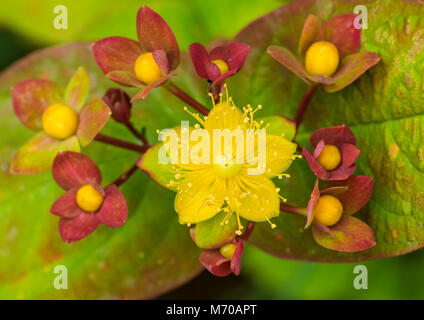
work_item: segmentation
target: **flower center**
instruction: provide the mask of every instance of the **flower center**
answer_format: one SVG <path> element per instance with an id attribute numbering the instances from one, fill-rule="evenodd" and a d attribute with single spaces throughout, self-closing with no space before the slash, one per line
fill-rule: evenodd
<path id="1" fill-rule="evenodd" d="M 318 204 L 316 207 L 314 213 L 314 219 L 318 222 L 322 224 L 327 226 L 331 226 L 335 224 L 339 221 L 341 217 L 343 212 L 343 208 L 342 204 L 336 197 L 329 195 L 324 195 L 319 198 Z"/>
<path id="2" fill-rule="evenodd" d="M 98 210 L 102 204 L 104 199 L 104 196 L 92 186 L 87 184 L 83 186 L 78 190 L 76 198 L 77 205 L 83 210 L 89 212 L 94 212 Z"/>
<path id="3" fill-rule="evenodd" d="M 162 72 L 159 67 L 153 56 L 152 52 L 148 52 L 140 55 L 136 60 L 134 66 L 134 70 L 137 77 L 140 81 L 146 84 L 149 84 L 159 79 L 163 76 Z"/>
<path id="4" fill-rule="evenodd" d="M 317 159 L 318 162 L 320 163 L 322 167 L 328 171 L 332 171 L 338 167 L 341 161 L 341 154 L 339 150 L 336 146 L 332 145 L 325 145 L 323 149 Z"/>
<path id="5" fill-rule="evenodd" d="M 229 71 L 229 67 L 227 63 L 224 61 L 220 59 L 216 59 L 218 60 L 213 60 L 212 63 L 216 65 L 219 68 L 221 75 L 227 73 Z"/>
<path id="6" fill-rule="evenodd" d="M 228 243 L 220 247 L 220 254 L 224 257 L 228 259 L 233 257 L 231 256 L 233 256 L 236 249 L 236 244 L 232 243 Z"/>
<path id="7" fill-rule="evenodd" d="M 320 41 L 315 43 L 310 46 L 306 53 L 305 60 L 305 67 L 307 72 L 312 76 L 321 75 L 329 77 L 333 75 L 337 69 L 339 64 L 339 55 L 338 50 L 331 42 L 325 41 Z"/>
<path id="8" fill-rule="evenodd" d="M 215 171 L 218 176 L 224 177 L 226 178 L 235 176 L 239 172 L 241 168 L 241 164 L 236 163 L 234 158 L 230 156 L 223 154 L 216 160 L 213 166 Z"/>
<path id="9" fill-rule="evenodd" d="M 65 139 L 69 137 L 74 134 L 77 128 L 78 121 L 78 117 L 75 111 L 74 111 L 69 107 L 64 104 L 60 103 L 56 103 L 46 108 L 42 115 L 42 125 L 45 132 L 50 136 L 57 139 Z"/>

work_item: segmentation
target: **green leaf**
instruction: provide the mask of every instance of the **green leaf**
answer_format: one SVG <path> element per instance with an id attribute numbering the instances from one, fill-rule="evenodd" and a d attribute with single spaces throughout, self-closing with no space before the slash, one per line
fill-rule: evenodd
<path id="1" fill-rule="evenodd" d="M 238 230 L 238 226 L 236 216 L 233 214 L 226 224 L 221 225 L 221 222 L 223 222 L 227 213 L 225 212 L 221 212 L 212 218 L 203 222 L 197 224 L 193 229 L 193 237 L 198 247 L 205 249 L 209 249 L 219 247 L 224 244 L 229 242 L 234 239 L 236 230 Z"/>
<path id="2" fill-rule="evenodd" d="M 129 216 L 124 226 L 117 228 L 101 226 L 87 238 L 68 245 L 61 240 L 58 229 L 59 218 L 48 212 L 55 199 L 65 193 L 55 183 L 50 172 L 32 175 L 11 175 L 8 169 L 14 154 L 34 133 L 21 124 L 12 110 L 9 88 L 24 79 L 46 77 L 64 86 L 77 68 L 81 65 L 87 69 L 91 77 L 90 97 L 103 95 L 106 89 L 117 85 L 106 79 L 94 61 L 89 43 L 78 43 L 38 51 L 13 66 L 0 75 L 0 130 L 3 134 L 0 147 L 0 221 L 0 298 L 79 299 L 146 298 L 154 297 L 186 282 L 203 270 L 198 261 L 199 250 L 190 237 L 188 229 L 180 225 L 173 206 L 175 194 L 162 188 L 141 171 L 135 173 L 121 188 L 128 202 Z M 145 101 L 135 103 L 132 110 L 136 127 L 145 125 L 150 141 L 154 142 L 155 128 L 170 127 L 179 121 L 174 115 L 186 115 L 182 109 L 183 105 L 165 90 L 158 87 Z M 103 176 L 103 186 L 107 186 L 133 165 L 141 155 L 136 153 L 93 141 L 83 152 L 98 164 Z M 140 143 L 121 125 L 109 120 L 102 133 L 136 143 Z M 57 265 L 65 265 L 68 270 L 68 290 L 56 290 L 52 284 L 56 276 L 54 270 Z M 181 86 L 193 87 L 187 78 L 180 77 Z M 171 110 L 181 110 L 181 112 L 165 112 Z"/>
<path id="3" fill-rule="evenodd" d="M 73 136 L 63 141 L 55 139 L 42 132 L 38 132 L 17 151 L 11 163 L 11 171 L 16 174 L 30 174 L 42 172 L 50 169 L 54 159 L 57 153 L 63 151 L 73 151 L 80 152 L 80 147 L 77 137 Z"/>
<path id="4" fill-rule="evenodd" d="M 296 127 L 295 122 L 284 117 L 276 115 L 277 116 L 273 116 L 261 117 L 256 119 L 257 122 L 263 121 L 264 125 L 269 124 L 269 126 L 266 130 L 267 134 L 280 136 L 283 135 L 287 140 L 292 141 L 295 136 L 296 132 Z"/>
<path id="5" fill-rule="evenodd" d="M 376 235 L 376 246 L 361 253 L 339 253 L 323 248 L 316 244 L 309 230 L 303 230 L 304 218 L 284 213 L 274 220 L 278 227 L 272 231 L 266 224 L 257 224 L 251 238 L 252 243 L 271 254 L 284 258 L 315 261 L 338 262 L 357 261 L 404 254 L 424 246 L 424 235 L 422 227 L 424 223 L 424 162 L 421 132 L 424 127 L 424 96 L 422 75 L 424 71 L 424 52 L 421 45 L 421 36 L 424 32 L 424 6 L 418 1 L 377 0 L 373 1 L 351 1 L 311 0 L 294 2 L 273 12 L 244 29 L 235 39 L 249 43 L 251 50 L 244 69 L 231 80 L 230 91 L 235 98 L 247 103 L 264 105 L 262 113 L 271 114 L 277 113 L 292 118 L 306 89 L 306 84 L 271 58 L 266 52 L 269 45 L 284 46 L 296 53 L 302 27 L 307 16 L 312 13 L 324 21 L 335 15 L 353 12 L 355 5 L 366 5 L 368 12 L 368 29 L 362 30 L 362 50 L 374 52 L 381 56 L 381 61 L 352 84 L 337 93 L 327 93 L 322 88 L 317 91 L 305 115 L 296 140 L 302 146 L 309 147 L 309 135 L 318 128 L 336 125 L 347 124 L 355 134 L 361 154 L 357 162 L 358 167 L 356 174 L 371 175 L 374 180 L 374 194 L 367 206 L 356 215 L 373 229 Z M 288 198 L 288 204 L 305 206 L 314 184 L 314 177 L 304 159 L 295 161 L 288 172 L 292 178 L 277 182 L 283 196 Z"/>
<path id="6" fill-rule="evenodd" d="M 84 147 L 91 143 L 95 137 L 101 130 L 108 121 L 111 115 L 111 111 L 104 101 L 99 98 L 95 98 L 86 103 L 82 109 L 79 114 L 79 125 L 76 134 L 80 143 Z"/>
<path id="7" fill-rule="evenodd" d="M 171 164 L 166 165 L 159 162 L 158 156 L 160 148 L 164 145 L 160 142 L 159 142 L 148 149 L 146 153 L 141 157 L 137 164 L 139 168 L 146 172 L 149 176 L 151 178 L 166 188 L 175 191 L 177 190 L 175 185 L 173 186 L 168 183 L 173 179 L 175 180 L 174 174 L 172 173 Z"/>
<path id="8" fill-rule="evenodd" d="M 66 103 L 78 112 L 80 111 L 85 102 L 87 98 L 89 87 L 89 76 L 87 72 L 83 67 L 79 67 L 67 85 L 65 90 L 65 94 L 64 98 Z"/>

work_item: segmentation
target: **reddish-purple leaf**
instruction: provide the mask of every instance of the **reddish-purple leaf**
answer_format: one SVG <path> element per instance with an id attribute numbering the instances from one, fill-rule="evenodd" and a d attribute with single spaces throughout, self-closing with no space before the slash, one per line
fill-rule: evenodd
<path id="1" fill-rule="evenodd" d="M 283 47 L 279 46 L 272 45 L 267 48 L 267 52 L 278 62 L 280 63 L 295 74 L 300 78 L 306 82 L 306 83 L 311 84 L 312 82 L 304 67 L 300 61 L 287 49 Z"/>
<path id="2" fill-rule="evenodd" d="M 201 253 L 199 257 L 200 263 L 210 272 L 214 275 L 219 277 L 223 277 L 227 276 L 232 272 L 231 267 L 231 259 L 225 258 L 220 253 L 218 248 L 214 250 L 206 250 Z"/>
<path id="3" fill-rule="evenodd" d="M 12 102 L 15 113 L 22 123 L 30 129 L 36 131 L 42 129 L 41 117 L 44 110 L 49 106 L 56 103 L 63 102 L 63 93 L 60 87 L 52 81 L 39 79 L 31 79 L 29 80 L 25 80 L 15 85 L 12 89 Z"/>
<path id="4" fill-rule="evenodd" d="M 147 6 L 142 6 L 138 12 L 137 17 L 137 33 L 141 48 L 145 51 L 149 52 L 153 52 L 156 50 L 164 50 L 167 54 L 170 70 L 174 70 L 179 65 L 180 59 L 180 51 L 175 37 L 169 25 L 164 21 L 162 17 Z"/>
<path id="5" fill-rule="evenodd" d="M 167 56 L 165 51 L 163 50 L 155 50 L 152 54 L 155 61 L 158 65 L 162 73 L 163 74 L 167 74 L 169 71 L 169 66 Z"/>
<path id="6" fill-rule="evenodd" d="M 313 237 L 318 244 L 329 249 L 341 252 L 358 252 L 363 251 L 372 247 L 376 244 L 375 236 L 373 230 L 364 222 L 354 217 L 348 216 L 343 216 L 336 225 L 329 227 L 331 233 L 326 232 L 319 228 L 313 225 L 312 230 Z"/>
<path id="7" fill-rule="evenodd" d="M 322 30 L 323 38 L 328 41 L 334 44 L 338 48 L 341 60 L 347 55 L 359 52 L 361 45 L 361 29 L 354 26 L 354 21 L 357 15 L 353 13 L 336 16 L 325 22 L 322 26 Z"/>
<path id="8" fill-rule="evenodd" d="M 328 172 L 320 165 L 316 159 L 310 152 L 307 148 L 303 147 L 302 152 L 303 155 L 308 163 L 309 166 L 314 174 L 318 177 L 323 180 L 327 180 L 328 178 L 330 173 Z"/>
<path id="9" fill-rule="evenodd" d="M 84 106 L 79 115 L 79 123 L 78 128 L 76 134 L 78 138 L 81 145 L 86 146 L 91 142 L 104 126 L 110 118 L 111 112 L 109 108 L 103 100 L 99 98 L 95 98 L 90 101 Z"/>
<path id="10" fill-rule="evenodd" d="M 50 212 L 54 214 L 63 218 L 73 218 L 84 212 L 83 210 L 79 208 L 76 202 L 76 197 L 78 190 L 77 188 L 73 188 L 68 191 L 62 196 L 54 202 L 50 210 Z"/>
<path id="11" fill-rule="evenodd" d="M 88 157 L 80 153 L 67 151 L 58 154 L 54 160 L 52 168 L 52 173 L 55 180 L 59 186 L 66 190 L 74 188 L 78 188 L 86 184 L 100 185 L 101 181 L 101 174 L 96 164 Z"/>
<path id="12" fill-rule="evenodd" d="M 241 259 L 244 248 L 244 241 L 239 239 L 237 241 L 237 245 L 234 253 L 231 259 L 230 268 L 233 274 L 238 275 L 240 274 L 241 264 Z"/>
<path id="13" fill-rule="evenodd" d="M 305 229 L 309 227 L 313 221 L 315 207 L 318 205 L 320 195 L 319 184 L 319 179 L 317 178 L 315 183 L 314 188 L 311 194 L 310 200 L 308 201 L 307 210 L 307 221 L 305 225 Z"/>
<path id="14" fill-rule="evenodd" d="M 380 60 L 380 56 L 378 54 L 371 52 L 359 52 L 361 53 L 352 54 L 347 56 L 343 59 L 341 64 L 338 70 L 335 75 L 331 78 L 331 82 L 327 84 L 324 84 L 324 89 L 329 92 L 335 92 L 340 90 L 344 88 L 353 82 L 357 79 L 370 68 L 377 64 Z"/>
<path id="15" fill-rule="evenodd" d="M 312 14 L 310 14 L 307 18 L 303 27 L 299 42 L 299 52 L 301 57 L 305 56 L 306 52 L 313 43 L 321 40 L 321 22 L 319 18 Z"/>
<path id="16" fill-rule="evenodd" d="M 111 185 L 105 189 L 105 198 L 101 208 L 97 214 L 97 216 L 100 222 L 110 227 L 118 227 L 122 226 L 125 222 L 128 216 L 128 209 L 126 199 L 122 193 L 116 185 Z"/>
<path id="17" fill-rule="evenodd" d="M 146 86 L 141 90 L 132 98 L 131 102 L 133 102 L 137 100 L 146 98 L 151 90 L 163 84 L 170 78 L 176 74 L 176 72 L 174 71 L 169 72 L 171 73 L 166 74 L 162 77 Z"/>
<path id="18" fill-rule="evenodd" d="M 131 87 L 143 87 L 146 85 L 145 84 L 138 80 L 138 79 L 133 72 L 120 70 L 115 70 L 107 73 L 106 76 L 109 79 L 121 85 Z"/>
<path id="19" fill-rule="evenodd" d="M 112 71 L 118 70 L 121 71 L 128 71 L 134 74 L 134 64 L 136 60 L 143 52 L 138 42 L 124 37 L 108 37 L 98 41 L 93 44 L 93 51 L 96 62 L 102 71 L 106 74 Z"/>
<path id="20" fill-rule="evenodd" d="M 355 145 L 356 141 L 355 137 L 350 128 L 345 125 L 329 127 L 319 129 L 313 132 L 310 137 L 310 141 L 311 145 L 315 148 L 320 141 L 324 140 L 326 144 L 336 145 L 340 143 L 347 143 Z"/>
<path id="21" fill-rule="evenodd" d="M 250 48 L 250 46 L 246 44 L 238 42 L 233 42 L 228 45 L 227 50 L 228 48 L 228 55 L 229 57 L 227 62 L 230 69 L 235 69 L 238 71 L 241 69 L 248 55 Z"/>
<path id="22" fill-rule="evenodd" d="M 95 213 L 87 213 L 83 212 L 74 218 L 69 219 L 61 218 L 59 222 L 59 231 L 63 241 L 68 243 L 73 242 L 80 240 L 84 238 L 94 231 L 98 226 L 99 222 Z"/>
<path id="23" fill-rule="evenodd" d="M 348 179 L 344 181 L 332 181 L 327 183 L 325 187 L 333 188 L 337 186 L 346 186 L 348 187 L 347 191 L 337 196 L 338 199 L 342 202 L 343 206 L 343 214 L 351 215 L 357 212 L 363 207 L 367 204 L 371 197 L 373 190 L 373 181 L 371 177 L 367 176 L 361 176 L 353 175 Z"/>
<path id="24" fill-rule="evenodd" d="M 204 46 L 199 43 L 194 43 L 190 45 L 188 49 L 195 69 L 200 78 L 208 79 L 208 75 L 207 70 L 206 68 L 209 62 L 208 58 L 208 54 Z"/>

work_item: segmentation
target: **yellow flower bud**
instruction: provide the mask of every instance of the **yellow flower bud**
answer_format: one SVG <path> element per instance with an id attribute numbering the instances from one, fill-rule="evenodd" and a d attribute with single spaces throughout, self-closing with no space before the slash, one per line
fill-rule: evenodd
<path id="1" fill-rule="evenodd" d="M 78 206 L 83 210 L 89 212 L 94 212 L 98 210 L 102 204 L 104 199 L 103 195 L 93 187 L 92 186 L 87 184 L 80 188 L 77 193 L 76 200 Z"/>
<path id="2" fill-rule="evenodd" d="M 220 248 L 220 252 L 222 256 L 229 259 L 230 258 L 233 256 L 236 249 L 236 244 L 232 243 L 227 243 L 229 244 L 226 244 L 221 247 Z"/>
<path id="3" fill-rule="evenodd" d="M 336 146 L 332 145 L 325 145 L 323 149 L 317 159 L 318 162 L 320 163 L 322 167 L 328 171 L 332 171 L 338 167 L 341 161 L 341 154 L 339 150 Z"/>
<path id="4" fill-rule="evenodd" d="M 46 108 L 42 115 L 42 125 L 45 132 L 50 136 L 57 139 L 65 139 L 73 135 L 77 129 L 78 121 L 78 117 L 75 111 L 74 111 L 69 107 L 64 104 L 60 103 L 56 103 Z"/>
<path id="5" fill-rule="evenodd" d="M 325 41 L 320 41 L 315 43 L 310 46 L 306 53 L 305 60 L 305 67 L 307 72 L 312 76 L 321 75 L 329 77 L 333 75 L 337 69 L 339 64 L 339 55 L 338 50 L 331 42 Z"/>
<path id="6" fill-rule="evenodd" d="M 136 59 L 134 67 L 135 73 L 138 79 L 145 84 L 149 84 L 159 79 L 163 76 L 162 72 L 159 67 L 153 56 L 152 52 L 148 52 L 142 54 Z"/>
<path id="7" fill-rule="evenodd" d="M 224 61 L 220 59 L 216 59 L 218 60 L 213 60 L 212 63 L 216 65 L 219 68 L 221 75 L 227 73 L 229 71 L 229 67 L 227 63 Z"/>
<path id="8" fill-rule="evenodd" d="M 314 220 L 322 224 L 327 226 L 331 226 L 337 223 L 340 219 L 343 213 L 343 208 L 342 204 L 336 197 L 329 195 L 324 195 L 319 198 L 319 202 L 314 211 Z"/>

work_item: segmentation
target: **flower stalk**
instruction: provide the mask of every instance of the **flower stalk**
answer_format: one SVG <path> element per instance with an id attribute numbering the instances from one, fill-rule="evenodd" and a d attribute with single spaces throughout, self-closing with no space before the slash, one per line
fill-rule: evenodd
<path id="1" fill-rule="evenodd" d="M 209 113 L 209 109 L 208 109 L 204 106 L 195 100 L 180 88 L 173 83 L 169 81 L 165 84 L 165 86 L 164 87 L 173 94 L 186 103 L 195 109 L 199 112 L 204 115 L 206 115 Z"/>
<path id="2" fill-rule="evenodd" d="M 296 130 L 297 128 L 298 129 L 303 119 L 305 113 L 308 107 L 310 102 L 316 91 L 318 87 L 318 85 L 314 84 L 309 86 L 308 86 L 302 99 L 300 102 L 297 110 L 295 116 Z"/>
<path id="3" fill-rule="evenodd" d="M 127 122 L 123 125 L 125 125 L 131 133 L 143 143 L 143 146 L 149 146 L 149 144 L 145 136 L 137 130 L 131 122 Z"/>
<path id="4" fill-rule="evenodd" d="M 112 183 L 118 187 L 125 183 L 137 170 L 138 168 L 136 164 L 134 164 L 129 170 L 124 173 Z"/>
<path id="5" fill-rule="evenodd" d="M 143 153 L 148 149 L 149 145 L 147 144 L 142 146 L 129 142 L 115 138 L 107 136 L 102 134 L 98 134 L 95 138 L 94 140 L 97 141 L 107 144 L 108 144 L 125 149 Z"/>
<path id="6" fill-rule="evenodd" d="M 306 208 L 302 207 L 299 207 L 285 204 L 281 203 L 280 204 L 280 211 L 282 211 L 288 213 L 297 214 L 301 215 L 306 216 Z"/>

